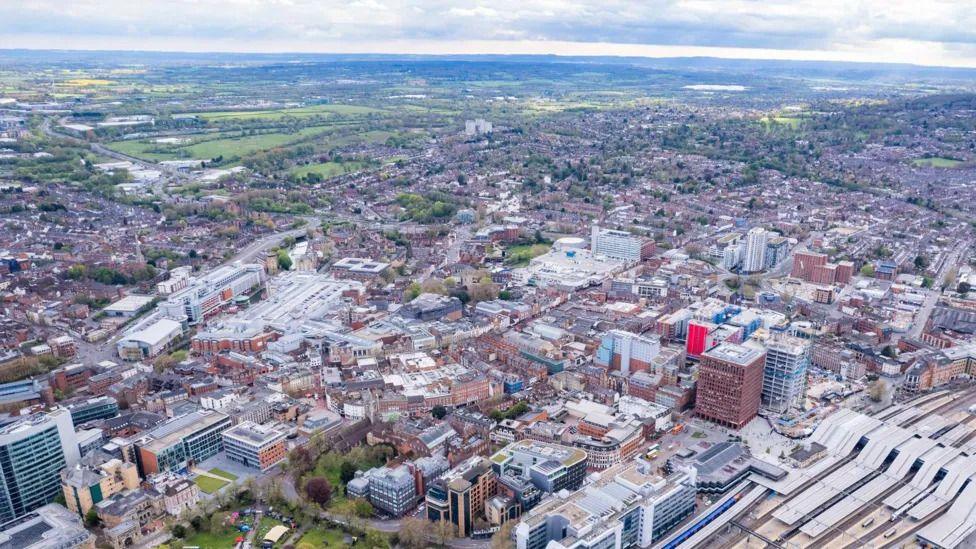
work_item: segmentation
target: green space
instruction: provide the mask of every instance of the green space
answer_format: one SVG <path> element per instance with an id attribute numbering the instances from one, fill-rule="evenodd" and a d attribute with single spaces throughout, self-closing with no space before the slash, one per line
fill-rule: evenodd
<path id="1" fill-rule="evenodd" d="M 528 264 L 531 259 L 544 254 L 550 250 L 551 246 L 547 244 L 538 243 L 536 244 L 524 244 L 511 246 L 506 248 L 505 257 L 506 255 L 505 263 L 514 266 L 523 266 Z"/>
<path id="2" fill-rule="evenodd" d="M 351 161 L 349 162 L 329 162 L 299 166 L 292 169 L 291 173 L 300 177 L 304 177 L 310 174 L 315 174 L 325 179 L 334 177 L 361 170 L 368 164 L 361 161 Z"/>
<path id="3" fill-rule="evenodd" d="M 348 547 L 367 548 L 389 548 L 389 541 L 386 535 L 374 530 L 368 530 L 364 536 L 358 536 L 354 544 L 346 543 L 346 533 L 337 528 L 327 528 L 319 526 L 306 532 L 295 545 L 296 549 L 336 549 Z"/>
<path id="4" fill-rule="evenodd" d="M 788 126 L 789 128 L 794 130 L 798 128 L 803 119 L 799 117 L 785 116 L 770 116 L 763 119 L 763 123 L 768 126 L 777 125 Z"/>
<path id="5" fill-rule="evenodd" d="M 195 479 L 195 482 L 202 491 L 208 494 L 212 494 L 229 483 L 209 476 L 198 475 Z"/>
<path id="6" fill-rule="evenodd" d="M 212 468 L 208 471 L 215 475 L 220 476 L 231 481 L 235 481 L 239 478 L 235 475 L 218 468 Z"/>
<path id="7" fill-rule="evenodd" d="M 267 516 L 262 516 L 258 525 L 255 540 L 257 546 L 259 546 L 269 531 L 274 527 L 280 525 L 285 525 L 281 521 Z M 281 544 L 289 538 L 292 532 L 289 526 L 289 531 L 284 534 L 280 540 Z"/>
<path id="8" fill-rule="evenodd" d="M 184 547 L 191 546 L 196 546 L 202 549 L 226 549 L 234 547 L 236 538 L 242 535 L 239 531 L 230 529 L 225 532 L 216 533 L 206 532 L 197 532 L 187 537 L 184 541 Z"/>
<path id="9" fill-rule="evenodd" d="M 313 138 L 320 138 L 326 141 L 329 146 L 340 146 L 361 141 L 372 143 L 382 143 L 397 134 L 382 130 L 375 130 L 332 138 L 326 134 L 337 129 L 336 125 L 318 125 L 304 128 L 294 132 L 274 132 L 246 135 L 235 132 L 226 132 L 208 135 L 204 138 L 194 138 L 191 142 L 183 144 L 161 144 L 146 140 L 124 140 L 107 143 L 106 147 L 118 152 L 150 161 L 157 161 L 184 159 L 193 159 L 208 160 L 220 157 L 222 164 L 262 151 L 293 144 Z"/>
<path id="10" fill-rule="evenodd" d="M 331 529 L 315 528 L 305 533 L 298 541 L 297 547 L 302 547 L 306 544 L 311 547 L 320 548 L 337 548 L 346 547 L 345 538 L 345 534 L 339 530 Z"/>
<path id="11" fill-rule="evenodd" d="M 387 111 L 370 107 L 354 105 L 334 104 L 324 104 L 292 108 L 272 110 L 240 111 L 226 111 L 191 113 L 204 120 L 219 122 L 249 119 L 268 120 L 275 120 L 287 117 L 299 118 L 325 115 L 342 116 L 361 116 L 376 113 L 383 113 Z"/>
<path id="12" fill-rule="evenodd" d="M 278 132 L 263 134 L 243 136 L 205 141 L 182 147 L 179 149 L 186 152 L 189 158 L 208 159 L 221 157 L 225 159 L 242 157 L 256 152 L 286 145 L 320 134 L 327 130 L 329 126 L 313 126 L 291 133 Z"/>
<path id="13" fill-rule="evenodd" d="M 962 161 L 954 159 L 942 157 L 929 157 L 927 158 L 921 158 L 913 160 L 912 164 L 917 167 L 946 168 L 955 168 L 962 164 Z"/>

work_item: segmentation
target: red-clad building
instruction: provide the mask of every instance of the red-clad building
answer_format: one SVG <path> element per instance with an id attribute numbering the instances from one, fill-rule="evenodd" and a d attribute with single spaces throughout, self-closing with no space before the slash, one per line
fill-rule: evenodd
<path id="1" fill-rule="evenodd" d="M 717 326 L 710 322 L 698 320 L 691 320 L 688 325 L 688 333 L 686 343 L 686 353 L 688 357 L 699 357 L 702 353 L 713 345 L 711 334 Z"/>
<path id="2" fill-rule="evenodd" d="M 793 260 L 793 265 L 791 273 L 792 277 L 806 280 L 810 280 L 813 275 L 814 268 L 823 265 L 827 263 L 828 256 L 825 254 L 807 251 L 799 251 L 794 253 Z"/>
<path id="3" fill-rule="evenodd" d="M 702 354 L 699 366 L 699 375 L 697 384 L 696 411 L 698 416 L 727 427 L 738 429 L 742 427 L 756 416 L 760 406 L 762 392 L 765 351 L 754 347 L 728 343 L 724 343 Z"/>

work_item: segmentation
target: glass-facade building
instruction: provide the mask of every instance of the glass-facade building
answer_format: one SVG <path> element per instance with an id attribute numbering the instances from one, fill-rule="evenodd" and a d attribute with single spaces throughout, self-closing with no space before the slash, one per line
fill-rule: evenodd
<path id="1" fill-rule="evenodd" d="M 48 414 L 38 414 L 21 418 L 0 427 L 0 522 L 15 519 L 51 502 L 62 492 L 60 472 L 67 466 L 78 462 L 78 449 L 73 437 L 74 432 L 68 411 L 60 409 Z"/>

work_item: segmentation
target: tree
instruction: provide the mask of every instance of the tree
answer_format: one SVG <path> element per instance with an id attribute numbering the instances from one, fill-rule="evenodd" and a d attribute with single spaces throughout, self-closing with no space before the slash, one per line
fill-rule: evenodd
<path id="1" fill-rule="evenodd" d="M 306 482 L 305 489 L 305 493 L 309 499 L 323 507 L 326 506 L 331 499 L 333 491 L 331 485 L 325 477 L 313 477 Z"/>
<path id="2" fill-rule="evenodd" d="M 432 412 L 432 416 L 436 419 L 442 419 L 446 416 L 448 412 L 446 408 L 442 405 L 438 405 L 433 407 Z"/>
<path id="3" fill-rule="evenodd" d="M 373 515 L 374 509 L 370 502 L 362 498 L 357 498 L 353 500 L 353 512 L 357 517 L 368 518 Z"/>
<path id="4" fill-rule="evenodd" d="M 515 549 L 515 545 L 512 540 L 512 533 L 517 521 L 510 520 L 501 525 L 500 529 L 493 535 L 490 541 L 490 549 Z"/>
<path id="5" fill-rule="evenodd" d="M 868 396 L 871 400 L 875 402 L 879 402 L 883 399 L 885 392 L 885 383 L 879 379 L 872 383 L 868 390 Z"/>
<path id="6" fill-rule="evenodd" d="M 420 295 L 422 291 L 420 284 L 416 282 L 412 282 L 407 288 L 404 295 L 404 301 L 407 302 L 411 301 Z"/>
<path id="7" fill-rule="evenodd" d="M 922 255 L 917 255 L 914 259 L 914 265 L 917 270 L 923 270 L 928 267 L 929 263 L 928 259 Z"/>
<path id="8" fill-rule="evenodd" d="M 435 521 L 433 531 L 440 545 L 445 546 L 451 539 L 456 538 L 458 534 L 458 530 L 455 524 L 449 521 L 443 520 Z"/>
<path id="9" fill-rule="evenodd" d="M 343 461 L 340 467 L 340 479 L 343 484 L 346 484 L 355 478 L 355 474 L 357 471 L 357 467 L 353 462 L 349 461 Z"/>
<path id="10" fill-rule="evenodd" d="M 399 539 L 402 544 L 409 549 L 422 549 L 427 547 L 427 535 L 428 521 L 414 517 L 406 517 L 401 523 L 399 534 Z"/>
<path id="11" fill-rule="evenodd" d="M 292 261 L 286 250 L 283 249 L 279 249 L 277 255 L 277 259 L 279 267 L 283 270 L 289 270 L 292 266 Z"/>
<path id="12" fill-rule="evenodd" d="M 202 532 L 204 525 L 204 520 L 201 516 L 197 515 L 190 519 L 190 523 L 194 530 L 198 532 Z"/>
<path id="13" fill-rule="evenodd" d="M 91 528 L 98 526 L 101 522 L 100 518 L 98 517 L 96 509 L 93 507 L 88 510 L 85 516 L 85 521 L 86 527 Z"/>
<path id="14" fill-rule="evenodd" d="M 957 292 L 965 296 L 967 294 L 971 291 L 972 287 L 970 283 L 963 281 L 958 284 L 957 288 Z"/>
<path id="15" fill-rule="evenodd" d="M 873 277 L 875 273 L 875 267 L 871 264 L 865 264 L 860 270 L 861 275 L 868 277 Z"/>
<path id="16" fill-rule="evenodd" d="M 180 539 L 185 538 L 187 533 L 186 528 L 184 525 L 178 523 L 173 526 L 171 530 L 173 536 Z"/>
<path id="17" fill-rule="evenodd" d="M 292 450 L 288 456 L 288 465 L 291 470 L 292 474 L 295 478 L 299 478 L 312 469 L 314 465 L 314 461 L 308 449 L 304 446 L 298 446 Z"/>

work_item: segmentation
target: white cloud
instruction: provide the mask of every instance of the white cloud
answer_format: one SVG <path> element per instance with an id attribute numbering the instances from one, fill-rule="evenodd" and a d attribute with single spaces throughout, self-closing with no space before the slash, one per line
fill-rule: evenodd
<path id="1" fill-rule="evenodd" d="M 0 47 L 258 51 L 441 53 L 526 53 L 634 55 L 698 55 L 909 62 L 923 64 L 976 66 L 976 11 L 965 3 L 945 0 L 663 0 L 481 0 L 469 1 L 423 0 L 170 0 L 166 2 L 135 0 L 0 0 Z"/>

